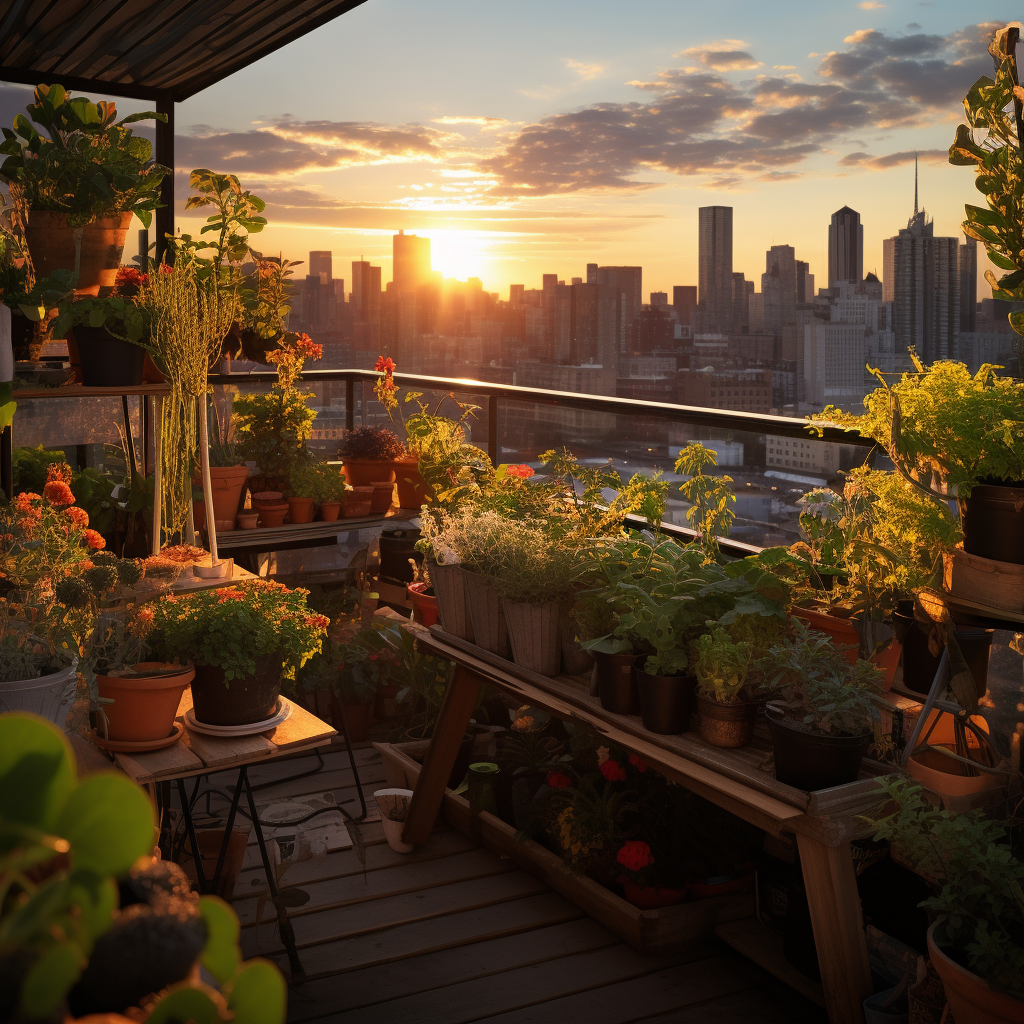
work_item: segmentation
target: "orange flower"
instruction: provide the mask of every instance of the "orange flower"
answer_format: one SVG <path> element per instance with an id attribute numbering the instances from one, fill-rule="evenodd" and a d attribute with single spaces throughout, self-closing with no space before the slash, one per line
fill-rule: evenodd
<path id="1" fill-rule="evenodd" d="M 41 501 L 41 495 L 34 492 L 23 492 L 15 496 L 14 503 L 19 512 L 38 511 L 34 506 L 35 502 Z"/>
<path id="2" fill-rule="evenodd" d="M 85 530 L 85 540 L 89 548 L 95 550 L 103 550 L 106 546 L 106 542 L 102 536 L 96 530 L 90 529 Z"/>
<path id="3" fill-rule="evenodd" d="M 534 476 L 534 470 L 529 466 L 524 463 L 519 465 L 509 466 L 506 471 L 506 475 L 510 477 L 525 480 Z"/>
<path id="4" fill-rule="evenodd" d="M 69 464 L 64 461 L 59 463 L 52 463 L 48 466 L 47 473 L 47 482 L 58 481 L 70 485 L 72 478 L 72 470 Z"/>
<path id="5" fill-rule="evenodd" d="M 71 521 L 73 527 L 86 529 L 89 525 L 89 516 L 85 509 L 78 506 L 72 505 L 64 509 L 64 513 Z"/>
<path id="6" fill-rule="evenodd" d="M 44 487 L 44 496 L 51 504 L 60 506 L 71 505 L 75 502 L 75 498 L 68 485 L 60 480 L 49 480 Z"/>

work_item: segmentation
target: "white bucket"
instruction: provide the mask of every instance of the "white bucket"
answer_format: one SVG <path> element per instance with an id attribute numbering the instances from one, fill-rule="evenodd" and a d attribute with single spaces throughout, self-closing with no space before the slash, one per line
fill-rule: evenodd
<path id="1" fill-rule="evenodd" d="M 63 730 L 74 695 L 77 667 L 77 658 L 73 664 L 57 672 L 34 679 L 5 682 L 0 682 L 0 713 L 11 712 L 29 712 L 50 720 Z"/>
<path id="2" fill-rule="evenodd" d="M 388 845 L 396 853 L 411 853 L 415 847 L 401 841 L 410 802 L 413 794 L 412 790 L 399 788 L 390 788 L 375 791 L 374 796 L 380 812 L 382 825 Z"/>

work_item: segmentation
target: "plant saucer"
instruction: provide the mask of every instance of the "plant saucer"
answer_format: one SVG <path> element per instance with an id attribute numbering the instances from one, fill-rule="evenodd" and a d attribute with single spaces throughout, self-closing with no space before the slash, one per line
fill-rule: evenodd
<path id="1" fill-rule="evenodd" d="M 183 734 L 183 725 L 179 722 L 175 722 L 171 734 L 157 740 L 143 741 L 113 740 L 100 736 L 95 729 L 88 735 L 93 745 L 112 752 L 145 752 L 163 749 L 176 743 Z"/>
<path id="2" fill-rule="evenodd" d="M 190 709 L 185 713 L 184 718 L 189 731 L 222 738 L 241 737 L 258 734 L 273 729 L 291 716 L 293 708 L 290 702 L 284 697 L 279 697 L 276 714 L 262 721 L 238 725 L 227 726 L 204 723 L 197 720 L 195 716 L 194 709 Z"/>

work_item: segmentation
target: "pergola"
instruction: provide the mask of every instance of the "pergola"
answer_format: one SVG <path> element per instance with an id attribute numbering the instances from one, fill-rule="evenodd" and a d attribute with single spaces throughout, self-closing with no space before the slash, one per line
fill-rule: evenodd
<path id="1" fill-rule="evenodd" d="M 168 120 L 156 124 L 155 159 L 174 170 L 174 105 L 211 86 L 360 5 L 366 0 L 113 0 L 0 0 L 0 81 L 30 84 L 60 84 L 70 89 L 150 101 Z M 173 173 L 163 180 L 163 207 L 156 211 L 156 239 L 173 232 Z"/>

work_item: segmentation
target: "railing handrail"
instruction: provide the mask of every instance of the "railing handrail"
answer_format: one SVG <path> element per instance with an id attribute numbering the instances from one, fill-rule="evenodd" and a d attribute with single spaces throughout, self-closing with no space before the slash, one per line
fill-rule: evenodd
<path id="1" fill-rule="evenodd" d="M 427 390 L 468 392 L 506 400 L 548 405 L 593 412 L 646 417 L 726 430 L 804 439 L 873 448 L 876 442 L 857 433 L 830 426 L 812 430 L 803 418 L 709 408 L 618 397 L 576 393 L 480 381 L 467 378 L 449 378 L 409 373 L 394 373 L 394 381 L 402 387 L 421 387 Z M 307 383 L 330 382 L 376 381 L 380 376 L 375 370 L 351 369 L 305 369 L 300 378 Z M 275 371 L 254 371 L 250 372 L 209 375 L 209 383 L 216 385 L 229 385 L 247 382 L 270 383 L 278 380 Z"/>

